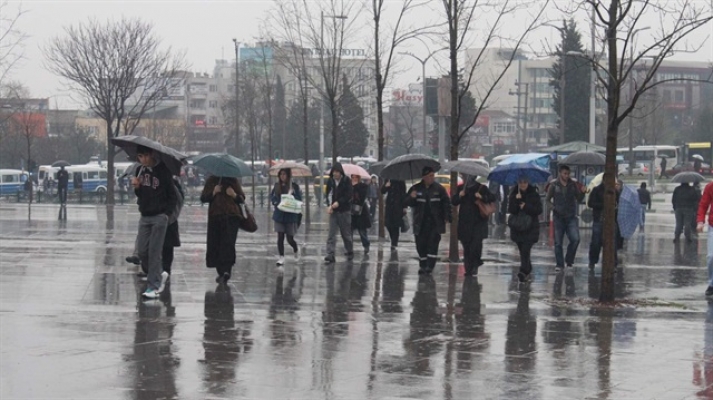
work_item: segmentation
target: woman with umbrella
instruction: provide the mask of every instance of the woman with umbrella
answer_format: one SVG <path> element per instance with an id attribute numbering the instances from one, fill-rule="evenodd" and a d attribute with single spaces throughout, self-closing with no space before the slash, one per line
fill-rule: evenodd
<path id="1" fill-rule="evenodd" d="M 488 235 L 488 217 L 483 217 L 476 202 L 491 203 L 495 201 L 495 197 L 486 186 L 481 184 L 476 180 L 477 176 L 469 176 L 466 183 L 460 186 L 457 191 L 453 194 L 451 201 L 453 206 L 459 206 L 458 217 L 458 237 L 463 247 L 464 255 L 465 276 L 477 276 L 478 268 L 483 264 L 482 257 L 483 241 Z"/>
<path id="2" fill-rule="evenodd" d="M 508 201 L 508 210 L 512 218 L 518 218 L 514 216 L 522 214 L 529 216 L 529 224 L 525 224 L 516 228 L 509 222 L 511 234 L 511 240 L 517 244 L 520 256 L 520 270 L 517 275 L 519 281 L 524 282 L 529 281 L 532 269 L 531 256 L 531 250 L 534 244 L 539 241 L 539 215 L 542 214 L 542 205 L 538 191 L 536 186 L 531 185 L 527 176 L 523 175 L 518 178 L 517 185 L 510 193 Z"/>
<path id="3" fill-rule="evenodd" d="M 369 188 L 367 184 L 361 182 L 361 175 L 353 174 L 351 176 L 353 189 L 352 206 L 352 215 L 351 224 L 352 230 L 356 230 L 358 231 L 365 254 L 369 254 L 370 243 L 367 231 L 371 226 L 371 218 L 368 203 L 368 194 Z"/>
<path id="4" fill-rule="evenodd" d="M 297 232 L 300 215 L 279 210 L 277 206 L 279 205 L 282 199 L 282 195 L 292 195 L 297 200 L 302 201 L 302 194 L 298 185 L 292 181 L 292 170 L 289 168 L 281 168 L 278 173 L 278 179 L 271 193 L 271 201 L 274 207 L 272 219 L 275 223 L 275 230 L 278 234 L 278 239 L 277 244 L 279 256 L 277 263 L 278 267 L 284 265 L 284 241 L 286 236 L 289 244 L 293 249 L 296 260 L 299 260 L 299 249 L 297 244 L 294 239 Z"/>
<path id="5" fill-rule="evenodd" d="M 405 182 L 401 180 L 387 180 L 381 190 L 382 193 L 387 195 L 385 202 L 385 226 L 388 230 L 391 243 L 391 250 L 396 250 L 398 246 L 398 242 L 403 224 L 403 219 L 406 214 L 403 204 L 406 196 L 406 189 Z"/>
<path id="6" fill-rule="evenodd" d="M 236 261 L 235 244 L 237 237 L 240 219 L 246 217 L 241 215 L 240 206 L 245 200 L 245 195 L 237 179 L 232 177 L 225 177 L 211 176 L 206 182 L 201 195 L 201 203 L 209 203 L 206 257 L 206 267 L 215 268 L 218 275 L 215 282 L 226 283 L 231 278 L 232 268 Z"/>

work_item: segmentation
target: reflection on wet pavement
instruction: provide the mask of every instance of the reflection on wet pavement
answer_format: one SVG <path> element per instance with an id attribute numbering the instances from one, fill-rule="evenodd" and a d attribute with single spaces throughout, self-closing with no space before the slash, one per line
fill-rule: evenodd
<path id="1" fill-rule="evenodd" d="M 397 251 L 391 252 L 387 242 L 372 245 L 372 253 L 327 266 L 321 262 L 326 238 L 324 215 L 316 212 L 310 233 L 301 232 L 297 240 L 307 245 L 301 262 L 288 260 L 283 271 L 275 269 L 275 238 L 267 214 L 258 210 L 259 234 L 240 233 L 237 246 L 239 257 L 230 285 L 215 285 L 213 271 L 205 268 L 205 207 L 186 207 L 181 218 L 182 247 L 177 248 L 169 289 L 157 301 L 142 301 L 138 295 L 146 285 L 135 277 L 136 268 L 123 261 L 132 249 L 139 214 L 131 207 L 69 206 L 66 221 L 58 221 L 56 206 L 34 206 L 29 221 L 26 206 L 0 203 L 0 398 L 116 398 L 135 399 L 190 398 L 433 399 L 488 398 L 536 399 L 571 398 L 713 398 L 713 310 L 702 297 L 706 278 L 704 237 L 693 243 L 672 244 L 673 215 L 647 215 L 647 234 L 637 234 L 627 243 L 623 266 L 615 275 L 617 298 L 631 301 L 613 309 L 599 306 L 600 269 L 587 269 L 588 230 L 584 228 L 575 271 L 556 274 L 547 228 L 533 251 L 533 283 L 523 287 L 512 280 L 518 264 L 517 252 L 502 227 L 493 227 L 484 249 L 485 264 L 476 278 L 464 278 L 462 264 L 439 263 L 434 276 L 420 276 L 412 237 L 405 235 Z M 647 300 L 648 307 L 634 306 L 635 300 Z"/>

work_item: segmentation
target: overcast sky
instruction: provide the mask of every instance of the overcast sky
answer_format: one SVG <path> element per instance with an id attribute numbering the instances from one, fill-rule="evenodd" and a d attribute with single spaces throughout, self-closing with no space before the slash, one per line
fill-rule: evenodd
<path id="1" fill-rule="evenodd" d="M 44 68 L 41 48 L 54 36 L 62 34 L 63 27 L 84 21 L 91 17 L 103 20 L 120 16 L 139 17 L 155 24 L 155 33 L 162 38 L 164 44 L 186 51 L 187 58 L 194 71 L 211 73 L 216 59 L 234 57 L 232 38 L 249 42 L 259 35 L 259 27 L 273 6 L 270 0 L 238 0 L 210 1 L 188 0 L 123 0 L 87 0 L 81 1 L 59 0 L 25 0 L 21 2 L 10 0 L 13 5 L 21 5 L 26 12 L 21 18 L 19 28 L 29 35 L 25 45 L 25 59 L 11 78 L 27 85 L 34 97 L 52 97 L 51 107 L 71 108 L 74 102 L 67 98 L 67 93 L 59 80 Z M 421 75 L 420 64 L 404 58 L 394 86 L 405 86 Z M 709 39 L 697 54 L 676 55 L 679 59 L 713 61 L 713 41 Z M 557 32 L 553 29 L 544 29 L 529 40 L 534 47 L 541 47 L 544 41 L 557 42 Z M 442 12 L 439 1 L 434 0 L 430 10 L 424 10 L 413 17 L 419 20 L 427 20 Z M 585 47 L 589 42 L 589 29 L 586 24 L 586 14 L 577 15 L 583 32 Z M 713 23 L 693 37 L 699 44 L 709 35 L 713 35 Z M 513 15 L 508 22 L 514 26 L 523 25 L 528 15 Z M 421 56 L 427 52 L 421 43 L 415 42 L 409 50 Z M 427 69 L 429 74 L 439 73 L 436 62 Z M 363 34 L 365 42 L 369 28 L 365 26 Z M 558 14 L 553 11 L 548 15 L 554 19 Z M 651 28 L 659 25 L 652 19 Z M 700 0 L 703 5 L 708 1 Z M 401 1 L 392 1 L 395 5 Z M 641 32 L 643 38 L 647 32 Z"/>

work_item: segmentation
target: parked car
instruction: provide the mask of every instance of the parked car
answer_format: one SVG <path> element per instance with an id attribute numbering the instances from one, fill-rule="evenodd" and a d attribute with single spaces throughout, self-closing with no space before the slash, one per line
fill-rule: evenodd
<path id="1" fill-rule="evenodd" d="M 702 175 L 709 175 L 707 176 L 713 175 L 710 164 L 705 163 L 701 163 L 701 168 L 697 171 L 694 170 L 694 163 L 691 161 L 683 163 L 679 163 L 666 171 L 668 175 L 672 176 L 680 172 L 684 172 L 693 171 L 700 173 Z"/>
<path id="2" fill-rule="evenodd" d="M 636 164 L 633 170 L 633 175 L 640 176 L 644 176 L 648 175 L 649 171 L 649 166 L 643 163 L 636 163 Z M 620 163 L 618 166 L 618 173 L 619 177 L 629 175 L 629 163 Z"/>

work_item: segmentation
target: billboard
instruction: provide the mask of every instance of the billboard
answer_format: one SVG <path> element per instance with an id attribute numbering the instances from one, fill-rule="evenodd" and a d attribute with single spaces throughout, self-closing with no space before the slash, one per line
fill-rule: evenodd
<path id="1" fill-rule="evenodd" d="M 422 85 L 418 84 L 411 84 L 408 89 L 396 89 L 392 91 L 392 105 L 397 106 L 423 106 L 424 97 Z"/>

